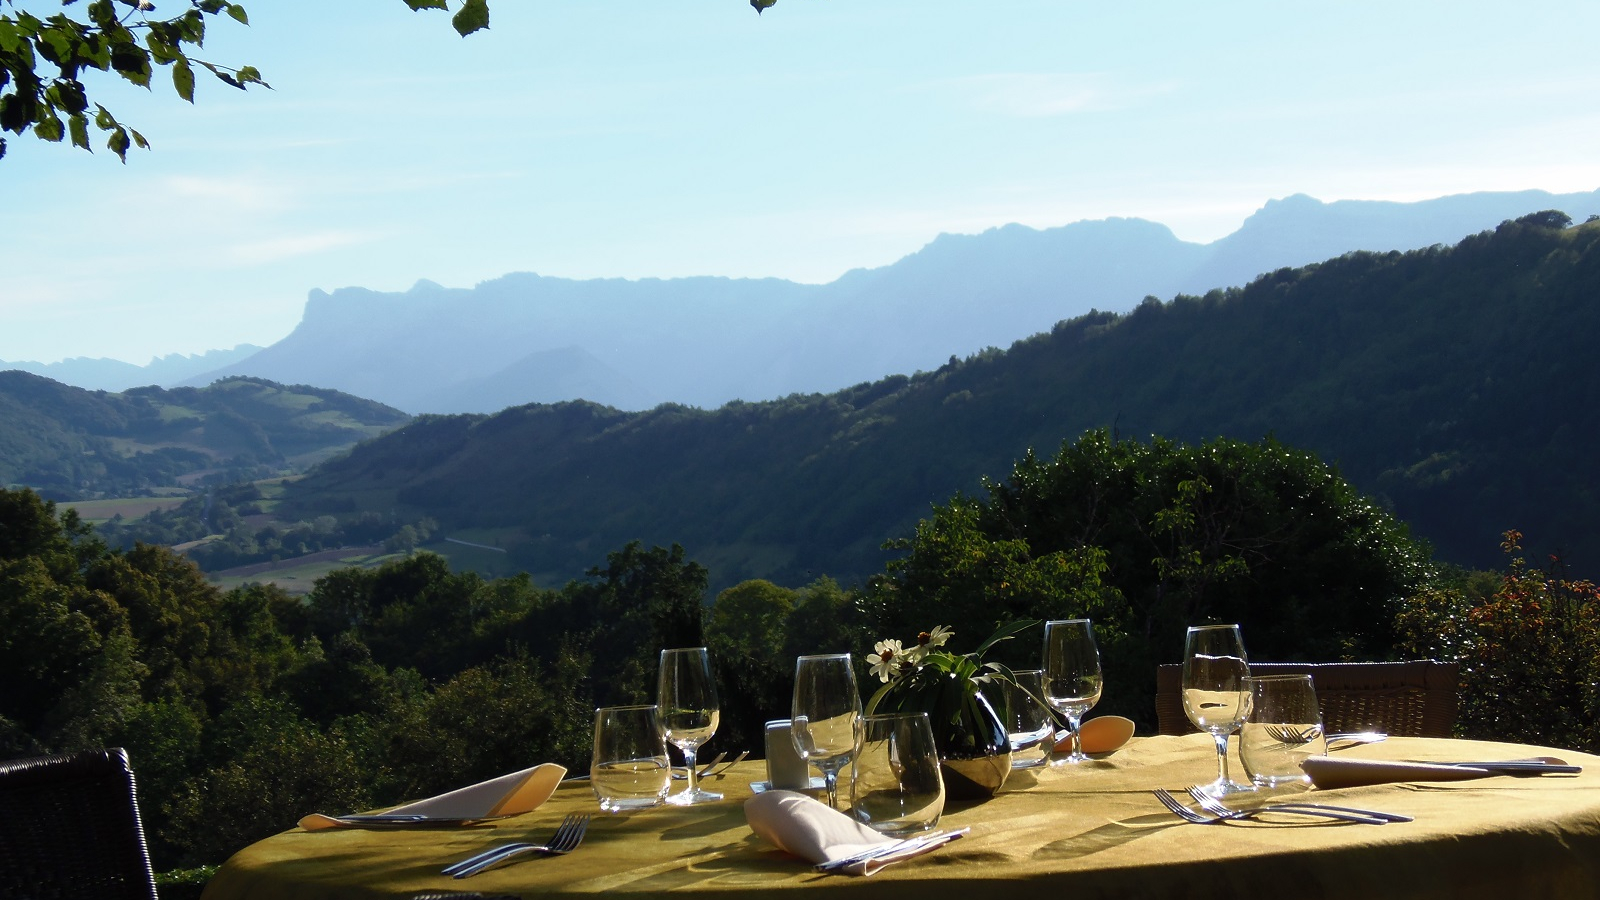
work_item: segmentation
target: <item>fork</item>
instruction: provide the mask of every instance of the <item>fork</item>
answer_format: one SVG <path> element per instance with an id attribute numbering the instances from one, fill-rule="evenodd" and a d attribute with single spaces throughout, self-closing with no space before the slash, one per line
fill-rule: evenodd
<path id="1" fill-rule="evenodd" d="M 699 769 L 696 776 L 697 780 L 705 778 L 710 774 L 711 770 L 721 763 L 727 757 L 727 751 L 720 753 L 709 762 Z M 686 772 L 682 773 L 674 771 L 671 777 L 675 780 L 684 780 L 688 777 Z"/>
<path id="2" fill-rule="evenodd" d="M 444 868 L 441 873 L 458 879 L 469 877 L 515 856 L 535 852 L 551 855 L 562 855 L 571 852 L 582 842 L 590 819 L 590 815 L 573 813 L 566 816 L 547 844 L 513 843 L 498 846 Z"/>
<path id="3" fill-rule="evenodd" d="M 1328 806 L 1328 804 L 1301 804 L 1301 802 L 1278 802 L 1264 806 L 1251 807 L 1243 812 L 1315 812 L 1315 810 L 1327 810 L 1352 815 L 1362 815 L 1367 818 L 1381 818 L 1382 822 L 1415 822 L 1409 815 L 1399 815 L 1392 812 L 1379 812 L 1373 809 L 1357 809 L 1347 806 Z M 1232 809 L 1209 794 L 1198 784 L 1189 789 L 1189 795 L 1204 809 L 1215 814 L 1228 814 L 1241 811 Z"/>
<path id="4" fill-rule="evenodd" d="M 1233 810 L 1222 807 L 1222 811 L 1209 814 L 1188 808 L 1169 792 L 1163 789 L 1155 789 L 1154 793 L 1162 804 L 1176 815 L 1188 822 L 1196 824 L 1216 824 L 1237 820 L 1249 819 L 1266 812 L 1277 812 L 1325 818 L 1367 824 L 1385 824 L 1387 820 L 1370 816 L 1330 809 L 1310 807 L 1282 807 Z"/>
<path id="5" fill-rule="evenodd" d="M 736 765 L 746 759 L 750 751 L 746 750 L 741 752 L 719 770 L 712 772 L 708 769 L 706 772 L 702 773 L 702 777 L 714 777 L 721 778 Z"/>
<path id="6" fill-rule="evenodd" d="M 1285 744 L 1292 745 L 1300 745 L 1308 743 L 1315 739 L 1321 732 L 1321 728 L 1317 726 L 1308 726 L 1304 728 L 1299 728 L 1289 725 L 1274 725 L 1265 725 L 1263 731 L 1271 738 Z"/>

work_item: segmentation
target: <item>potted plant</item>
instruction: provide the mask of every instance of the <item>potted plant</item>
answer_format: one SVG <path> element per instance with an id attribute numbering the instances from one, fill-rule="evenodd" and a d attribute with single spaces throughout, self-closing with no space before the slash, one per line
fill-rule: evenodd
<path id="1" fill-rule="evenodd" d="M 947 792 L 952 799 L 985 799 L 1000 789 L 1011 770 L 1011 747 L 1006 727 L 981 690 L 985 684 L 1012 683 L 1011 669 L 1000 663 L 982 661 L 983 655 L 998 642 L 1007 640 L 1038 622 L 1022 621 L 1004 625 L 972 652 L 959 654 L 943 649 L 954 632 L 944 625 L 919 634 L 915 643 L 907 648 L 897 639 L 879 640 L 867 658 L 871 673 L 883 682 L 867 703 L 865 712 L 927 712 L 932 728 Z"/>

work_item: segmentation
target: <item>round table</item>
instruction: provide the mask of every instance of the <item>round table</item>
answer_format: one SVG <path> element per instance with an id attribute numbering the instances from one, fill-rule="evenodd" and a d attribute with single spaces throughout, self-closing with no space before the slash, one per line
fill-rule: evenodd
<path id="1" fill-rule="evenodd" d="M 1338 755 L 1393 760 L 1452 761 L 1557 756 L 1585 768 L 1578 776 L 1499 776 L 1465 782 L 1401 783 L 1315 792 L 1323 801 L 1414 816 L 1415 822 L 1377 826 L 1313 821 L 1187 825 L 1163 809 L 1150 790 L 1183 787 L 1214 778 L 1215 753 L 1208 734 L 1136 738 L 1117 752 L 1068 769 L 1017 770 L 999 794 L 986 802 L 948 805 L 940 828 L 971 827 L 970 835 L 930 854 L 886 868 L 872 877 L 821 875 L 753 835 L 741 805 L 766 770 L 761 762 L 745 762 L 707 786 L 727 795 L 720 803 L 611 816 L 600 813 L 586 781 L 568 781 L 541 809 L 491 824 L 449 829 L 287 831 L 246 848 L 229 860 L 205 888 L 204 900 L 347 900 L 406 897 L 422 891 L 465 890 L 543 898 L 611 893 L 640 898 L 686 893 L 712 898 L 754 898 L 777 889 L 884 898 L 1043 896 L 1075 900 L 1162 897 L 1295 900 L 1394 898 L 1600 898 L 1600 756 L 1513 744 L 1404 737 L 1342 751 Z M 585 843 L 569 856 L 525 859 L 462 881 L 439 875 L 441 867 L 501 842 L 546 839 L 564 815 L 576 811 L 595 812 Z"/>

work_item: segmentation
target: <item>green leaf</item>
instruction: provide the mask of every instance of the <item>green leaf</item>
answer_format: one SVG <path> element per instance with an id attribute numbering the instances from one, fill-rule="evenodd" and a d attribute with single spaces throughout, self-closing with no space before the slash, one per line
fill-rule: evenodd
<path id="1" fill-rule="evenodd" d="M 69 127 L 72 145 L 92 151 L 89 141 L 87 129 L 87 118 L 80 113 L 69 116 Z"/>
<path id="2" fill-rule="evenodd" d="M 174 62 L 172 76 L 174 86 L 180 97 L 193 104 L 194 80 L 194 74 L 187 59 L 181 56 Z"/>
<path id="3" fill-rule="evenodd" d="M 425 9 L 437 9 L 444 10 L 448 9 L 446 0 L 405 0 L 408 6 L 414 11 Z"/>
<path id="4" fill-rule="evenodd" d="M 464 37 L 479 30 L 489 28 L 489 9 L 486 0 L 467 0 L 452 19 L 452 24 L 459 34 Z"/>
<path id="5" fill-rule="evenodd" d="M 227 10 L 228 14 L 234 19 L 242 24 L 249 25 L 248 16 L 245 9 L 241 6 L 237 4 L 229 4 Z"/>
<path id="6" fill-rule="evenodd" d="M 751 5 L 759 14 L 766 9 L 776 4 L 777 0 L 750 0 Z"/>
<path id="7" fill-rule="evenodd" d="M 148 150 L 151 146 L 147 139 L 137 130 L 129 129 L 135 143 L 139 148 Z"/>
<path id="8" fill-rule="evenodd" d="M 129 145 L 129 139 L 126 130 L 119 125 L 108 139 L 107 144 L 108 148 L 118 155 L 124 164 L 126 163 L 126 155 Z"/>
<path id="9" fill-rule="evenodd" d="M 52 142 L 60 142 L 65 134 L 63 124 L 59 118 L 51 116 L 39 121 L 34 128 L 35 135 L 44 140 Z"/>
<path id="10" fill-rule="evenodd" d="M 95 121 L 98 128 L 105 131 L 109 131 L 118 124 L 110 112 L 103 105 L 96 104 L 97 111 Z"/>
<path id="11" fill-rule="evenodd" d="M 9 53 L 18 53 L 26 42 L 26 38 L 18 27 L 7 17 L 0 17 L 0 50 Z"/>

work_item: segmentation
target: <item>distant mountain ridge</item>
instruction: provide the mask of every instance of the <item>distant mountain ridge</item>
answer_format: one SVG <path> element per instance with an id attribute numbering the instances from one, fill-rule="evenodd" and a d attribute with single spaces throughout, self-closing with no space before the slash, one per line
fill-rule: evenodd
<path id="1" fill-rule="evenodd" d="M 891 266 L 851 271 L 827 285 L 804 285 L 777 279 L 698 278 L 576 281 L 521 272 L 459 290 L 424 281 L 402 294 L 354 288 L 311 292 L 302 321 L 291 335 L 251 357 L 190 382 L 233 373 L 328 386 L 414 412 L 487 412 L 521 402 L 585 399 L 631 411 L 666 401 L 711 409 L 733 399 L 753 401 L 801 393 L 826 392 L 893 374 L 931 370 L 947 360 L 1011 342 L 1093 309 L 1127 311 L 1148 295 L 1164 297 L 1244 284 L 1260 274 L 1319 261 L 1357 250 L 1404 250 L 1448 243 L 1538 209 L 1561 209 L 1579 221 L 1600 211 L 1600 191 L 1563 195 L 1528 191 L 1461 195 L 1414 203 L 1347 201 L 1325 203 L 1300 194 L 1268 203 L 1233 234 L 1207 245 L 1181 241 L 1165 226 L 1135 218 L 1085 221 L 1043 231 L 1012 224 L 975 235 L 943 235 Z"/>
<path id="2" fill-rule="evenodd" d="M 53 363 L 0 361 L 0 371 L 11 370 L 23 371 L 84 389 L 117 392 L 140 386 L 170 386 L 236 364 L 263 348 L 250 344 L 240 344 L 229 350 L 212 350 L 202 354 L 172 354 L 154 358 L 144 366 L 107 358 L 74 357 Z"/>
<path id="3" fill-rule="evenodd" d="M 579 575 L 596 549 L 633 541 L 683 545 L 721 587 L 752 577 L 798 586 L 824 574 L 849 582 L 883 570 L 885 540 L 903 536 L 936 504 L 1004 475 L 1030 449 L 1044 456 L 1091 428 L 1196 442 L 1219 436 L 1256 441 L 1269 434 L 1335 464 L 1362 491 L 1388 505 L 1447 561 L 1479 567 L 1501 566 L 1500 534 L 1511 527 L 1526 532 L 1531 556 L 1558 550 L 1580 575 L 1600 571 L 1600 500 L 1593 484 L 1593 448 L 1600 444 L 1600 370 L 1591 364 L 1593 335 L 1600 331 L 1600 222 L 1561 229 L 1558 216 L 1529 215 L 1451 245 L 1408 252 L 1356 253 L 1259 277 L 1243 288 L 1144 300 L 1132 312 L 1085 314 L 1002 350 L 990 349 L 911 376 L 897 375 L 834 392 L 700 410 L 670 404 L 636 414 L 580 402 L 514 407 L 492 416 L 429 416 L 331 461 L 288 487 L 284 503 L 303 519 L 364 504 L 428 517 L 506 549 L 510 563 L 554 584 Z"/>

